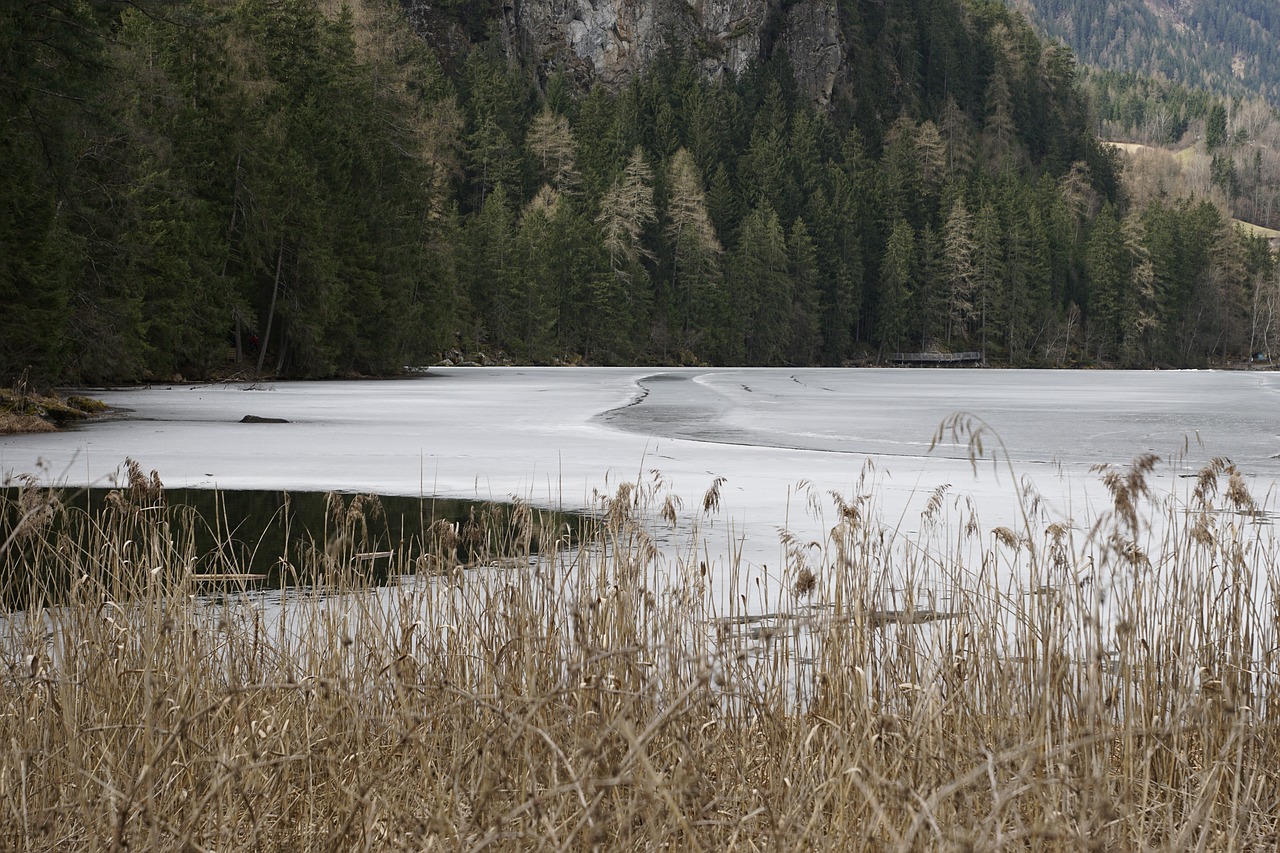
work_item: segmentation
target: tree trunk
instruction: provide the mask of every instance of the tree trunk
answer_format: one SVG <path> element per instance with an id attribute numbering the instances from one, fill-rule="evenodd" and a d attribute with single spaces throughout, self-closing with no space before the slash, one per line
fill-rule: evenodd
<path id="1" fill-rule="evenodd" d="M 232 202 L 232 214 L 226 240 L 227 250 L 221 270 L 220 277 L 225 280 L 231 254 L 231 244 L 237 224 L 238 204 L 237 196 L 239 184 L 240 158 L 238 154 L 237 159 Z M 242 361 L 243 356 L 242 341 L 242 316 L 238 307 L 234 310 L 235 324 L 235 362 L 238 366 Z"/>
<path id="2" fill-rule="evenodd" d="M 274 314 L 281 277 L 284 243 L 282 236 L 278 252 L 277 261 L 271 301 L 268 316 L 268 321 L 260 344 L 259 355 L 256 368 L 256 373 L 261 374 L 273 324 Z"/>

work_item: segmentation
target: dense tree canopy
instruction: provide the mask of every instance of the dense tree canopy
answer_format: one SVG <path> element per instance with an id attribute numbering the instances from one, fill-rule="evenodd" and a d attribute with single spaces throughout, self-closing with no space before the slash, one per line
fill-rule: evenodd
<path id="1" fill-rule="evenodd" d="M 363 34 L 378 36 L 377 50 L 359 51 L 351 12 L 328 16 L 311 0 L 123 4 L 104 0 L 5 5 L 7 53 L 20 59 L 13 74 L 0 77 L 0 145 L 6 164 L 0 230 L 5 268 L 0 279 L 0 375 L 31 369 L 41 377 L 83 379 L 205 374 L 225 363 L 230 347 L 264 367 L 298 375 L 327 375 L 339 370 L 386 371 L 439 346 L 449 325 L 441 311 L 453 309 L 451 170 L 456 119 L 440 73 L 393 7 L 363 7 Z"/>
<path id="2" fill-rule="evenodd" d="M 738 78 L 707 79 L 695 54 L 670 50 L 618 92 L 535 76 L 501 48 L 472 4 L 451 5 L 473 40 L 456 55 L 438 56 L 410 30 L 394 0 L 331 7 L 313 0 L 49 1 L 6 6 L 0 31 L 8 69 L 0 78 L 0 198 L 0 377 L 28 371 L 45 380 L 118 380 L 255 371 L 303 377 L 393 371 L 455 348 L 530 362 L 841 364 L 929 346 L 985 350 L 991 359 L 1021 365 L 1196 363 L 1265 346 L 1274 334 L 1275 274 L 1266 245 L 1237 233 L 1212 204 L 1153 198 L 1138 210 L 1122 196 L 1115 152 L 1097 142 L 1069 52 L 1037 41 L 1021 18 L 991 0 L 893 0 L 840 4 L 847 61 L 868 85 L 839 91 L 828 108 L 800 96 L 788 58 L 779 49 Z"/>
<path id="3" fill-rule="evenodd" d="M 1117 72 L 1128 72 L 1175 81 L 1191 87 L 1233 97 L 1261 96 L 1280 107 L 1280 11 L 1271 0 L 1107 0 L 1009 0 L 1010 5 L 1025 10 L 1043 33 L 1067 43 L 1086 63 Z"/>

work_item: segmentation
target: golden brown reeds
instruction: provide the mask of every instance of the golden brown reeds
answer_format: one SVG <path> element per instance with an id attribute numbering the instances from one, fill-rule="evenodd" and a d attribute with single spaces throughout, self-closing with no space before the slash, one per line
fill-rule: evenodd
<path id="1" fill-rule="evenodd" d="M 395 583 L 375 587 L 357 570 L 366 501 L 332 506 L 334 525 L 297 568 L 320 582 L 267 595 L 207 595 L 191 567 L 234 575 L 242 568 L 193 552 L 189 518 L 151 492 L 147 476 L 95 516 L 42 505 L 50 496 L 30 495 L 0 533 L 3 581 L 27 603 L 0 622 L 0 848 L 8 850 L 730 850 L 1273 850 L 1280 825 L 1275 549 L 1253 501 L 1225 464 L 1204 475 L 1184 504 L 1154 502 L 1144 480 L 1155 462 L 1144 459 L 1107 482 L 1116 505 L 1108 525 L 1063 522 L 984 532 L 972 503 L 937 491 L 917 537 L 883 527 L 870 494 L 833 496 L 831 530 L 822 542 L 788 541 L 788 560 L 766 613 L 748 613 L 712 600 L 708 574 L 729 573 L 744 587 L 760 577 L 743 566 L 706 565 L 706 550 L 655 546 L 660 524 L 694 536 L 719 506 L 719 482 L 690 515 L 651 484 L 628 484 L 596 501 L 593 534 L 572 543 L 525 505 L 501 528 L 481 512 L 464 526 L 438 525 L 430 542 L 405 543 L 387 557 Z M 52 537 L 20 535 L 47 511 L 67 515 Z"/>

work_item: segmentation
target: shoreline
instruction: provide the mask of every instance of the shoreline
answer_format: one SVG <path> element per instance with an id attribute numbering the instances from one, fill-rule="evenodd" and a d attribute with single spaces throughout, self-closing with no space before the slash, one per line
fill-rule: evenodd
<path id="1" fill-rule="evenodd" d="M 56 432 L 68 424 L 86 421 L 106 413 L 111 409 L 104 402 L 77 393 L 63 394 L 55 393 L 43 394 L 26 390 L 20 383 L 15 388 L 0 389 L 0 435 L 34 434 Z"/>

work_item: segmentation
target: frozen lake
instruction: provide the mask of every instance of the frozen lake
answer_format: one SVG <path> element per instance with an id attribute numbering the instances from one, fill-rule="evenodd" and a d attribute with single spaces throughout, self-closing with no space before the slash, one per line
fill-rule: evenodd
<path id="1" fill-rule="evenodd" d="M 1043 498 L 1044 518 L 1066 522 L 1089 517 L 1107 498 L 1091 465 L 1123 465 L 1142 453 L 1157 453 L 1164 459 L 1152 478 L 1158 489 L 1175 491 L 1211 457 L 1229 457 L 1246 475 L 1256 498 L 1268 504 L 1280 467 L 1280 374 L 1256 372 L 1119 372 L 869 369 L 435 368 L 421 377 L 381 381 L 166 386 L 96 393 L 123 415 L 59 434 L 0 437 L 0 480 L 34 472 L 51 484 L 106 485 L 128 456 L 172 487 L 357 491 L 504 501 L 515 498 L 569 511 L 591 506 L 593 491 L 612 493 L 620 483 L 661 476 L 664 488 L 693 513 L 716 478 L 724 478 L 722 512 L 708 529 L 704 548 L 715 562 L 737 546 L 750 567 L 779 564 L 779 528 L 818 539 L 831 522 L 810 511 L 807 493 L 852 495 L 869 460 L 880 514 L 889 525 L 911 532 L 933 488 L 949 483 L 952 507 L 972 497 L 986 529 L 1016 522 L 1018 488 L 1004 462 L 970 465 L 967 448 L 948 442 L 930 450 L 931 439 L 944 419 L 961 412 L 983 419 L 1003 444 L 1016 479 L 1032 482 Z M 244 415 L 287 419 L 285 424 L 243 424 Z"/>

